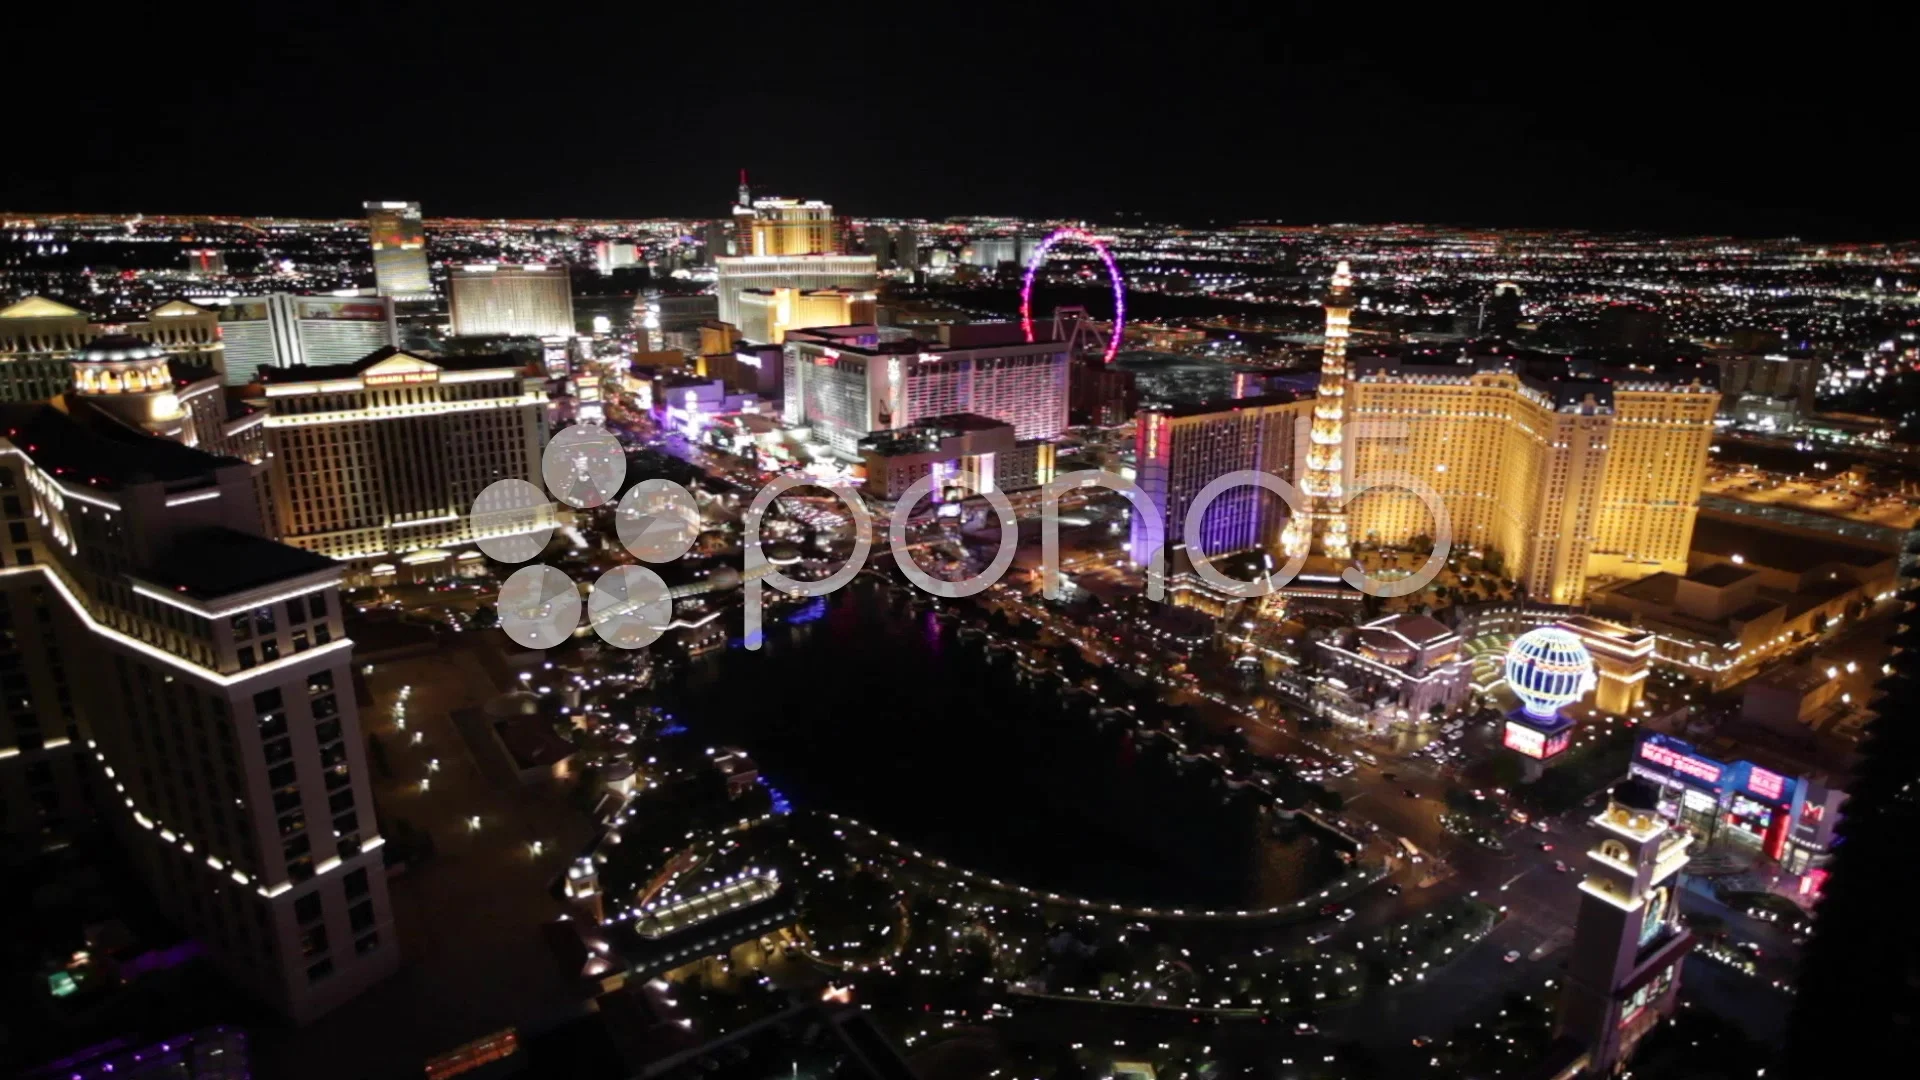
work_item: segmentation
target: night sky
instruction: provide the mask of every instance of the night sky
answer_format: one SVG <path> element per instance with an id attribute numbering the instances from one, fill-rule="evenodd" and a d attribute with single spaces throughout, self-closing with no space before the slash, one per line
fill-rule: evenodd
<path id="1" fill-rule="evenodd" d="M 668 19 L 659 4 L 622 4 L 603 14 L 549 15 L 555 5 L 275 6 L 258 13 L 181 13 L 89 28 L 56 21 L 74 10 L 39 5 L 9 60 L 14 151 L 0 177 L 0 210 L 200 212 L 351 216 L 364 199 L 416 199 L 430 216 L 721 216 L 740 167 L 750 169 L 758 192 L 821 197 L 854 215 L 1008 214 L 1190 224 L 1258 217 L 1296 223 L 1410 221 L 1513 226 L 1594 226 L 1869 240 L 1920 238 L 1911 173 L 1913 98 L 1894 84 L 1912 28 L 1832 9 L 1835 21 L 1802 17 L 1774 30 L 1760 8 L 1728 8 L 1718 21 L 1688 22 L 1677 6 L 1459 6 L 1411 21 L 1388 5 L 1243 6 L 1269 15 L 1198 15 L 1195 3 L 1107 6 L 1049 15 L 1052 6 L 787 4 L 762 11 L 737 4 L 686 6 L 725 17 Z"/>

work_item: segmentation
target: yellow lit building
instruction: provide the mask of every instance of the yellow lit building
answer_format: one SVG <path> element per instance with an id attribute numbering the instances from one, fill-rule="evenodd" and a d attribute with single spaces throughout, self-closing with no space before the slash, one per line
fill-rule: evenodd
<path id="1" fill-rule="evenodd" d="M 500 356 L 422 358 L 388 347 L 349 365 L 263 369 L 272 513 L 282 543 L 357 564 L 349 573 L 382 581 L 444 576 L 457 560 L 452 550 L 471 546 L 477 536 L 472 510 L 482 492 L 498 479 L 538 480 L 546 430 L 546 399 L 539 376 Z"/>
<path id="2" fill-rule="evenodd" d="M 815 200 L 771 198 L 754 200 L 751 227 L 752 255 L 763 256 L 837 254 L 839 250 L 836 240 L 836 224 L 831 205 Z"/>
<path id="3" fill-rule="evenodd" d="M 1402 475 L 1435 490 L 1446 506 L 1455 547 L 1494 549 L 1503 556 L 1507 572 L 1537 600 L 1566 604 L 1583 599 L 1590 579 L 1633 579 L 1661 572 L 1684 573 L 1720 394 L 1690 365 L 1661 375 L 1638 370 L 1594 373 L 1567 361 L 1496 354 L 1435 363 L 1390 356 L 1357 359 L 1346 384 L 1350 535 L 1357 541 L 1401 545 L 1436 528 L 1422 500 L 1405 491 L 1377 489 L 1354 497 L 1358 483 Z"/>
<path id="4" fill-rule="evenodd" d="M 770 289 L 749 289 L 739 295 L 740 336 L 753 343 L 783 344 L 788 331 L 815 328 L 873 323 L 875 316 L 875 294 L 872 290 L 839 288 L 807 289 L 781 287 Z M 709 349 L 704 328 L 702 334 L 702 354 L 731 352 L 735 343 L 729 342 L 722 348 Z"/>

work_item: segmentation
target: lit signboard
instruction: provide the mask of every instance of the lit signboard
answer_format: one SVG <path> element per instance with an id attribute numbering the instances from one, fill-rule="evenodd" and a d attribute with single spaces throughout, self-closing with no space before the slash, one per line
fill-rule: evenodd
<path id="1" fill-rule="evenodd" d="M 1678 774 L 1711 785 L 1718 785 L 1722 772 L 1721 767 L 1713 762 L 1673 750 L 1650 740 L 1642 743 L 1639 749 L 1640 758 Z"/>
<path id="2" fill-rule="evenodd" d="M 371 374 L 364 377 L 363 381 L 366 386 L 377 386 L 433 383 L 438 381 L 439 371 L 421 371 L 390 374 Z"/>
<path id="3" fill-rule="evenodd" d="M 1548 741 L 1543 733 L 1509 720 L 1505 726 L 1503 745 L 1520 753 L 1536 759 L 1544 759 L 1547 755 L 1546 745 Z"/>
<path id="4" fill-rule="evenodd" d="M 1774 802 L 1780 801 L 1786 788 L 1786 779 L 1778 774 L 1756 766 L 1751 766 L 1745 787 L 1755 795 Z"/>

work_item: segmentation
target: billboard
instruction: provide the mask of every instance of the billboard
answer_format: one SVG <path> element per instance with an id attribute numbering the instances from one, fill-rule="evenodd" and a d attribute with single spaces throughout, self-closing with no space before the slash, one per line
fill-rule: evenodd
<path id="1" fill-rule="evenodd" d="M 265 298 L 236 300 L 219 309 L 218 318 L 220 322 L 253 321 L 263 321 L 268 319 L 268 302 Z"/>
<path id="2" fill-rule="evenodd" d="M 1535 759 L 1543 759 L 1546 755 L 1546 738 L 1544 734 L 1533 729 L 1509 720 L 1506 724 L 1503 737 L 1503 746 Z"/>
<path id="3" fill-rule="evenodd" d="M 1638 749 L 1638 758 L 1657 767 L 1665 774 L 1684 783 L 1719 787 L 1726 770 L 1720 763 L 1693 753 L 1689 744 L 1654 734 L 1643 740 Z"/>
<path id="4" fill-rule="evenodd" d="M 389 318 L 387 306 L 377 301 L 363 301 L 328 299 L 303 299 L 299 300 L 297 317 L 303 319 L 385 322 Z"/>

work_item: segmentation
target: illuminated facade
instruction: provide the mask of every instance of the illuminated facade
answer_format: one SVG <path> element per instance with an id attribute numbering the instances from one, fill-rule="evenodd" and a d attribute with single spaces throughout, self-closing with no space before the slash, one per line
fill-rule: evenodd
<path id="1" fill-rule="evenodd" d="M 224 370 L 226 356 L 215 312 L 183 300 L 168 301 L 151 310 L 144 321 L 113 324 L 94 322 L 84 311 L 38 296 L 28 296 L 0 310 L 0 402 L 43 401 L 65 392 L 71 387 L 73 359 L 93 340 L 110 335 L 127 335 L 159 348 L 168 356 Z"/>
<path id="2" fill-rule="evenodd" d="M 937 503 L 989 492 L 1015 492 L 1035 489 L 1054 479 L 1054 444 L 1043 440 L 1018 440 L 1010 424 L 971 414 L 960 415 L 922 418 L 906 428 L 874 434 L 860 441 L 860 449 L 865 468 L 864 493 L 878 500 L 899 500 L 911 486 L 930 474 L 936 477 L 930 498 Z"/>
<path id="3" fill-rule="evenodd" d="M 1471 661 L 1463 655 L 1461 635 L 1429 616 L 1399 613 L 1376 619 L 1319 644 L 1320 655 L 1328 671 L 1314 684 L 1312 703 L 1316 712 L 1379 732 L 1397 727 L 1429 724 L 1460 709 L 1472 692 Z"/>
<path id="4" fill-rule="evenodd" d="M 1207 484 L 1232 471 L 1252 469 L 1288 478 L 1296 475 L 1297 432 L 1314 406 L 1313 400 L 1296 400 L 1289 394 L 1210 404 L 1153 409 L 1141 412 L 1136 419 L 1136 481 L 1160 515 L 1161 540 L 1176 557 L 1168 563 L 1171 573 L 1181 570 L 1188 507 Z M 1273 550 L 1288 512 L 1282 502 L 1268 491 L 1248 485 L 1225 490 L 1208 508 L 1201 535 L 1203 551 L 1208 557 L 1258 549 Z M 1131 524 L 1130 556 L 1137 565 L 1149 565 L 1156 536 L 1143 516 L 1135 514 Z"/>
<path id="5" fill-rule="evenodd" d="M 813 255 L 767 256 L 754 255 L 716 258 L 717 318 L 740 328 L 746 323 L 741 300 L 742 294 L 750 290 L 792 289 L 805 292 L 836 288 L 872 293 L 878 282 L 876 258 L 871 255 Z"/>
<path id="6" fill-rule="evenodd" d="M 1584 645 L 1592 661 L 1595 679 L 1594 706 L 1604 712 L 1625 717 L 1641 701 L 1655 652 L 1655 635 L 1648 631 L 1624 626 L 1587 615 L 1572 615 L 1558 621 L 1556 625 L 1577 637 Z"/>
<path id="7" fill-rule="evenodd" d="M 567 337 L 576 333 L 568 268 L 564 263 L 542 264 L 478 264 L 453 268 L 448 281 L 452 327 L 455 336 L 496 336 Z"/>
<path id="8" fill-rule="evenodd" d="M 418 299 L 432 296 L 422 214 L 418 202 L 370 201 L 363 204 L 366 211 L 378 294 L 384 297 L 404 299 Z"/>
<path id="9" fill-rule="evenodd" d="M 10 706 L 0 724 L 0 788 L 9 827 L 48 840 L 62 791 L 84 781 L 162 909 L 245 991 L 300 1022 L 318 1016 L 395 971 L 399 959 L 351 679 L 352 644 L 344 635 L 337 563 L 263 538 L 252 466 L 146 435 L 100 415 L 41 406 L 0 406 L 0 490 L 14 540 L 0 557 L 0 661 Z"/>
<path id="10" fill-rule="evenodd" d="M 423 359 L 388 348 L 352 364 L 329 368 L 268 369 L 264 394 L 273 518 L 283 542 L 339 560 L 353 560 L 374 575 L 395 574 L 400 565 L 428 575 L 443 572 L 455 557 L 450 549 L 470 545 L 474 537 L 469 512 L 481 491 L 498 479 L 538 480 L 547 404 L 540 377 L 492 356 Z"/>
<path id="11" fill-rule="evenodd" d="M 789 256 L 838 254 L 840 250 L 836 236 L 837 225 L 830 205 L 817 200 L 770 198 L 757 200 L 752 203 L 751 253 L 756 256 Z"/>
<path id="12" fill-rule="evenodd" d="M 812 290 L 778 288 L 770 290 L 752 289 L 741 292 L 737 298 L 739 322 L 733 325 L 745 341 L 760 344 L 783 344 L 789 331 L 830 326 L 841 326 L 873 323 L 875 314 L 873 291 L 839 288 Z M 707 355 L 733 352 L 735 342 L 729 341 L 721 348 L 709 348 L 704 334 L 700 353 Z"/>
<path id="13" fill-rule="evenodd" d="M 190 418 L 179 402 L 166 353 L 156 347 L 131 336 L 115 335 L 96 339 L 80 351 L 72 365 L 73 392 L 133 428 L 159 437 L 190 444 L 196 442 Z"/>
<path id="14" fill-rule="evenodd" d="M 1018 439 L 1055 439 L 1067 424 L 1068 370 L 1066 343 L 1057 341 L 1025 342 L 1016 324 L 975 324 L 942 328 L 944 340 L 925 341 L 870 325 L 819 328 L 789 333 L 784 348 L 784 412 L 787 423 L 810 425 L 816 438 L 845 460 L 859 461 L 861 439 L 872 432 L 902 428 L 924 418 L 970 412 L 1012 425 Z"/>
<path id="15" fill-rule="evenodd" d="M 1308 512 L 1289 519 L 1282 540 L 1283 553 L 1289 558 L 1315 553 L 1341 563 L 1350 557 L 1350 542 L 1344 489 L 1346 394 L 1346 348 L 1352 304 L 1350 271 L 1346 260 L 1338 263 L 1325 300 L 1326 316 L 1322 362 L 1305 469 L 1300 473 L 1299 488 L 1309 503 Z"/>
<path id="16" fill-rule="evenodd" d="M 1578 887 L 1582 895 L 1556 1023 L 1557 1033 L 1577 1040 L 1586 1048 L 1588 1075 L 1612 1076 L 1645 1034 L 1677 1007 L 1680 974 L 1693 939 L 1680 921 L 1680 875 L 1688 860 L 1689 836 L 1669 828 L 1656 812 L 1652 790 L 1637 780 L 1617 787 L 1606 808 L 1592 819 L 1600 838 L 1587 855 L 1588 871 Z"/>
<path id="17" fill-rule="evenodd" d="M 319 297 L 274 293 L 263 296 L 232 299 L 217 311 L 220 334 L 225 344 L 227 382 L 237 386 L 251 381 L 262 368 L 350 363 L 378 349 L 398 343 L 393 301 L 390 297 Z"/>
<path id="18" fill-rule="evenodd" d="M 1349 493 L 1353 480 L 1404 474 L 1432 488 L 1446 505 L 1455 546 L 1499 551 L 1509 573 L 1537 600 L 1565 604 L 1581 601 L 1592 578 L 1629 578 L 1685 570 L 1719 395 L 1692 370 L 1663 375 L 1635 371 L 1579 372 L 1563 361 L 1540 363 L 1499 354 L 1439 363 L 1407 363 L 1395 358 L 1361 359 L 1345 387 L 1350 421 L 1371 421 L 1367 435 L 1349 440 Z M 1354 539 L 1400 546 L 1435 529 L 1431 514 L 1418 498 L 1402 490 L 1374 490 L 1349 503 L 1349 530 Z"/>
<path id="19" fill-rule="evenodd" d="M 1847 793 L 1829 783 L 1827 774 L 1810 774 L 1805 768 L 1784 759 L 1772 760 L 1772 768 L 1747 760 L 1724 761 L 1705 755 L 1681 738 L 1650 731 L 1642 735 L 1628 769 L 1631 775 L 1649 783 L 1658 793 L 1657 807 L 1667 822 L 1689 830 L 1708 844 L 1725 841 L 1759 851 L 1786 872 L 1804 878 L 1826 865 Z M 1808 882 L 1801 891 L 1810 891 L 1816 884 Z"/>

